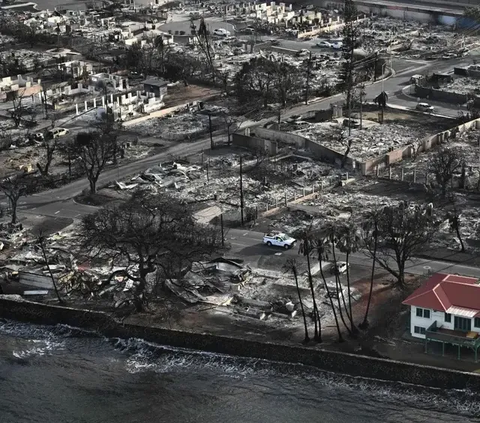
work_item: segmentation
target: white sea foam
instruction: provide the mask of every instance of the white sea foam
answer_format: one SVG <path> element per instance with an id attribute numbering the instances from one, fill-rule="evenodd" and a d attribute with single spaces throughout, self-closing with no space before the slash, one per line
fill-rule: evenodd
<path id="1" fill-rule="evenodd" d="M 443 412 L 448 409 L 452 413 L 467 416 L 480 416 L 480 404 L 477 400 L 478 394 L 467 390 L 446 390 L 428 388 L 397 382 L 383 381 L 330 373 L 311 367 L 298 364 L 289 364 L 257 359 L 242 358 L 225 355 L 164 346 L 137 339 L 103 338 L 105 346 L 111 345 L 125 357 L 125 370 L 130 373 L 151 372 L 163 374 L 176 374 L 184 372 L 214 372 L 216 376 L 220 375 L 229 378 L 254 378 L 265 375 L 273 378 L 306 381 L 338 392 L 355 390 L 371 400 L 380 399 L 384 402 L 389 402 L 423 409 L 427 407 L 432 410 Z M 40 356 L 45 355 L 54 350 L 63 349 L 70 338 L 97 335 L 93 332 L 89 332 L 63 325 L 52 327 L 7 322 L 0 324 L 0 334 L 12 335 L 32 342 L 22 349 L 15 349 L 13 353 L 16 358 L 27 358 L 35 355 Z"/>

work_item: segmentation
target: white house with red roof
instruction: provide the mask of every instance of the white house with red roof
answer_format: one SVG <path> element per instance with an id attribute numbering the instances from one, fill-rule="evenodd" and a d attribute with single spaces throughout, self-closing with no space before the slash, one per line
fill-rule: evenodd
<path id="1" fill-rule="evenodd" d="M 426 348 L 429 341 L 443 343 L 443 351 L 446 344 L 459 345 L 459 355 L 461 346 L 468 347 L 474 350 L 476 360 L 477 350 L 480 346 L 480 279 L 456 275 L 435 274 L 421 287 L 402 302 L 410 307 L 411 311 L 410 320 L 410 332 L 413 337 L 425 339 Z"/>

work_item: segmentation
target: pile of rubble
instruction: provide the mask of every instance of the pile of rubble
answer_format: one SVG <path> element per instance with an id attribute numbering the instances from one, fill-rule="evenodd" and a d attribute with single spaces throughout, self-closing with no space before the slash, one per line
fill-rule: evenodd
<path id="1" fill-rule="evenodd" d="M 215 202 L 222 203 L 227 207 L 238 207 L 240 199 L 240 175 L 239 156 L 235 154 L 225 154 L 219 157 L 209 158 L 194 164 L 175 162 L 167 162 L 148 169 L 141 174 L 124 183 L 118 182 L 116 187 L 122 190 L 147 189 L 155 193 L 166 192 L 188 203 L 196 203 Z M 294 159 L 287 157 L 282 160 L 259 162 L 259 158 L 253 158 L 247 154 L 244 154 L 243 183 L 244 200 L 250 207 L 272 205 L 283 202 L 286 196 L 289 200 L 303 196 L 304 190 L 319 189 L 319 185 L 326 187 L 338 183 L 341 177 L 341 172 L 329 165 L 302 158 Z"/>
<path id="2" fill-rule="evenodd" d="M 480 80 L 475 78 L 465 77 L 460 77 L 454 76 L 453 81 L 441 85 L 441 90 L 444 91 L 458 94 L 467 95 L 473 94 L 478 95 L 480 94 Z"/>
<path id="3" fill-rule="evenodd" d="M 341 118 L 338 122 L 309 123 L 298 121 L 292 126 L 293 130 L 291 132 L 317 142 L 330 149 L 343 154 L 350 139 L 352 140 L 350 151 L 349 155 L 358 160 L 365 160 L 376 157 L 409 144 L 417 138 L 423 138 L 425 133 L 418 129 L 397 124 L 387 123 L 381 125 L 374 122 L 364 121 L 363 129 L 355 128 L 351 128 L 351 138 L 348 137 L 348 129 L 340 124 Z"/>
<path id="4" fill-rule="evenodd" d="M 465 160 L 466 165 L 465 172 L 467 189 L 477 189 L 480 183 L 480 130 L 471 129 L 471 130 L 456 134 L 455 138 L 452 138 L 441 146 L 443 148 L 451 148 L 460 153 Z M 434 182 L 434 176 L 429 168 L 433 157 L 438 153 L 438 149 L 436 148 L 418 154 L 413 158 L 406 158 L 400 163 L 394 164 L 390 171 L 390 176 L 394 179 L 400 179 L 403 171 L 404 180 L 412 180 L 413 171 L 416 175 L 416 182 L 422 183 L 426 181 L 425 175 L 430 174 L 427 178 L 430 183 Z M 460 179 L 461 174 L 460 169 L 457 175 L 453 176 L 455 181 Z"/>
<path id="5" fill-rule="evenodd" d="M 272 226 L 280 228 L 289 233 L 296 233 L 310 226 L 321 227 L 325 221 L 329 221 L 353 219 L 360 225 L 362 221 L 362 215 L 369 210 L 377 209 L 385 206 L 394 207 L 403 201 L 418 202 L 419 198 L 414 196 L 407 191 L 402 190 L 387 196 L 366 193 L 372 189 L 376 182 L 359 180 L 338 191 L 324 193 L 317 199 L 313 199 L 294 205 L 289 205 L 289 210 L 273 217 Z M 458 194 L 457 199 L 461 213 L 460 219 L 461 223 L 460 232 L 470 250 L 478 250 L 480 246 L 477 235 L 480 228 L 480 210 L 476 201 L 469 199 L 468 195 Z M 430 246 L 458 250 L 459 241 L 451 227 L 447 214 L 448 210 L 438 210 L 441 214 L 445 219 Z"/>
<path id="6" fill-rule="evenodd" d="M 458 34 L 449 27 L 416 22 L 412 22 L 385 17 L 376 17 L 370 21 L 366 21 L 362 30 L 363 46 L 367 51 L 376 51 L 385 52 L 406 58 L 417 59 L 423 59 L 450 58 L 458 56 L 478 45 L 478 38 L 473 34 Z"/>
<path id="7" fill-rule="evenodd" d="M 130 127 L 142 136 L 153 136 L 166 140 L 175 141 L 188 139 L 192 139 L 196 137 L 207 133 L 210 129 L 210 120 L 207 112 L 200 110 L 192 110 L 192 111 L 175 114 L 160 118 L 153 118 Z M 220 127 L 225 125 L 223 116 L 213 115 L 211 117 L 212 132 Z"/>
<path id="8" fill-rule="evenodd" d="M 24 49 L 18 49 L 14 50 L 16 51 L 0 52 L 0 62 L 5 64 L 10 63 L 18 64 L 19 68 L 22 67 L 27 71 L 31 71 L 38 67 L 39 68 L 46 63 L 49 59 L 48 55 L 42 53 Z"/>
<path id="9" fill-rule="evenodd" d="M 164 190 L 176 197 L 188 203 L 199 203 L 213 201 L 238 206 L 240 199 L 240 174 L 234 176 L 229 171 L 225 174 L 209 175 L 214 172 L 214 168 L 206 170 L 206 166 L 202 168 L 197 165 L 184 165 L 177 163 L 167 163 L 148 169 L 140 175 L 132 178 L 131 183 L 125 185 L 128 189 L 143 188 L 159 193 Z M 252 206 L 269 202 L 272 204 L 272 198 L 276 197 L 281 202 L 286 192 L 290 198 L 297 191 L 291 187 L 270 187 L 257 180 L 243 175 L 243 187 L 245 200 Z"/>

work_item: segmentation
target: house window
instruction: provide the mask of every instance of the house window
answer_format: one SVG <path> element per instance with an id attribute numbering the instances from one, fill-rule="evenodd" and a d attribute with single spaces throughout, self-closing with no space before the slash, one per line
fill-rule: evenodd
<path id="1" fill-rule="evenodd" d="M 429 309 L 425 309 L 419 308 L 417 306 L 416 312 L 416 316 L 418 317 L 422 317 L 430 319 L 430 311 Z"/>
<path id="2" fill-rule="evenodd" d="M 447 313 L 445 313 L 444 317 L 444 321 L 448 323 L 452 322 L 451 321 L 451 314 Z"/>
<path id="3" fill-rule="evenodd" d="M 476 328 L 480 328 L 480 317 L 479 319 L 478 317 L 474 319 L 474 325 Z"/>
<path id="4" fill-rule="evenodd" d="M 426 329 L 424 327 L 420 327 L 416 326 L 414 328 L 414 333 L 419 334 L 424 334 L 426 333 Z"/>

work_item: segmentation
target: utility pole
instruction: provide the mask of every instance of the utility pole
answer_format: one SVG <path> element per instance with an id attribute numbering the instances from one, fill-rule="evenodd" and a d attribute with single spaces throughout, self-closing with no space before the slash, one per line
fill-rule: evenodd
<path id="1" fill-rule="evenodd" d="M 385 62 L 382 66 L 382 77 L 381 75 L 382 79 L 381 83 L 382 89 L 382 94 L 385 90 L 385 86 L 384 83 L 385 79 L 384 74 L 386 70 L 386 68 L 387 62 Z"/>
<path id="2" fill-rule="evenodd" d="M 223 211 L 220 215 L 221 232 L 221 234 L 222 240 L 221 238 L 222 247 L 226 246 L 225 245 L 224 240 L 224 230 L 223 215 Z"/>
<path id="3" fill-rule="evenodd" d="M 363 129 L 363 101 L 365 94 L 365 90 L 364 92 L 365 86 L 366 85 L 362 84 L 360 86 L 360 129 Z"/>
<path id="4" fill-rule="evenodd" d="M 240 158 L 240 198 L 241 224 L 243 228 L 244 222 L 244 203 L 243 184 L 243 159 L 241 155 Z"/>
<path id="5" fill-rule="evenodd" d="M 310 50 L 309 54 L 309 57 L 307 63 L 307 70 L 306 81 L 305 100 L 305 105 L 309 104 L 308 103 L 309 94 L 310 82 L 310 71 L 312 56 L 312 52 Z"/>
<path id="6" fill-rule="evenodd" d="M 212 126 L 212 122 L 211 115 L 210 113 L 208 114 L 209 120 L 209 130 L 211 146 L 211 150 L 214 150 L 215 146 L 213 141 Z"/>

